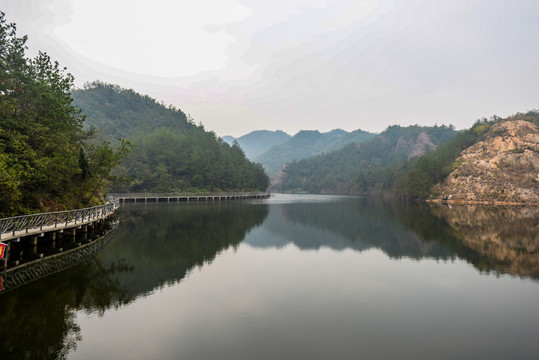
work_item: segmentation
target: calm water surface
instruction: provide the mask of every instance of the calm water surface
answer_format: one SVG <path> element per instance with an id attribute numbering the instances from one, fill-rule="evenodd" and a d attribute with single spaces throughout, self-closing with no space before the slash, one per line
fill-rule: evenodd
<path id="1" fill-rule="evenodd" d="M 539 353 L 539 229 L 537 208 L 446 207 L 331 196 L 274 195 L 270 200 L 191 204 L 130 204 L 119 209 L 121 223 L 109 245 L 96 256 L 78 266 L 0 295 L 0 359 L 362 359 L 538 359 Z"/>

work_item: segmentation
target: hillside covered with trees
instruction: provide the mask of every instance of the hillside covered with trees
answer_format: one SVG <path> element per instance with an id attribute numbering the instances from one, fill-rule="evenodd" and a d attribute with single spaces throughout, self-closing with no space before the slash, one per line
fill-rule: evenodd
<path id="1" fill-rule="evenodd" d="M 286 141 L 281 144 L 272 147 L 268 150 L 255 158 L 255 161 L 260 162 L 270 176 L 275 175 L 282 167 L 286 163 L 302 160 L 316 155 L 329 152 L 340 149 L 351 143 L 359 143 L 370 138 L 375 135 L 359 129 L 351 132 L 349 132 L 339 129 L 328 132 L 322 133 L 316 130 L 302 130 Z"/>
<path id="2" fill-rule="evenodd" d="M 70 91 L 74 78 L 42 51 L 34 58 L 26 58 L 26 37 L 17 37 L 16 26 L 7 22 L 4 13 L 0 13 L 0 217 L 89 206 L 103 201 L 103 185 L 110 180 L 110 171 L 128 150 L 129 144 L 121 141 L 115 151 L 106 143 L 88 143 L 92 133 L 83 130 L 83 117 L 79 109 L 73 105 Z"/>
<path id="3" fill-rule="evenodd" d="M 539 112 L 534 110 L 526 113 L 519 113 L 504 119 L 494 116 L 490 119 L 480 119 L 468 130 L 456 132 L 452 126 L 421 127 L 417 126 L 406 127 L 392 126 L 377 136 L 360 144 L 352 144 L 338 151 L 289 164 L 280 176 L 281 182 L 275 185 L 282 191 L 304 191 L 317 193 L 364 194 L 381 194 L 410 199 L 440 198 L 452 194 L 465 200 L 500 201 L 510 201 L 525 202 L 536 194 L 538 181 L 536 172 L 539 162 L 537 155 Z"/>
<path id="4" fill-rule="evenodd" d="M 441 126 L 427 127 L 414 125 L 408 127 L 392 126 L 370 139 L 359 143 L 352 143 L 339 150 L 288 164 L 285 171 L 284 181 L 278 185 L 283 191 L 303 191 L 319 193 L 363 194 L 384 191 L 393 186 L 395 181 L 405 169 L 404 164 L 410 162 L 434 149 L 454 136 L 456 132 L 452 126 Z"/>
<path id="5" fill-rule="evenodd" d="M 94 128 L 100 139 L 108 140 L 114 143 L 120 138 L 126 139 L 137 146 L 114 171 L 115 176 L 125 181 L 113 187 L 113 191 L 152 192 L 186 192 L 266 190 L 269 180 L 261 165 L 249 161 L 237 143 L 230 145 L 219 138 L 212 131 L 206 131 L 202 125 L 196 125 L 192 119 L 179 109 L 161 104 L 149 97 L 118 86 L 99 82 L 94 82 L 72 92 L 75 103 L 86 116 L 85 126 Z"/>

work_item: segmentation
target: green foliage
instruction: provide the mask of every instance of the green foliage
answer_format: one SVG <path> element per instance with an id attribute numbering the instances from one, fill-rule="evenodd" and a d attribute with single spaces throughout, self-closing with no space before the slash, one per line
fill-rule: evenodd
<path id="1" fill-rule="evenodd" d="M 343 130 L 338 129 L 325 133 L 321 133 L 315 130 L 311 131 L 304 130 L 299 132 L 287 141 L 279 145 L 273 147 L 256 158 L 264 167 L 270 175 L 274 175 L 280 170 L 284 163 L 288 163 L 295 160 L 297 161 L 321 154 L 326 153 L 340 149 L 351 143 L 359 143 L 372 137 L 373 134 L 360 130 L 356 130 L 349 133 Z"/>
<path id="2" fill-rule="evenodd" d="M 415 125 L 409 127 L 391 126 L 380 134 L 359 144 L 352 143 L 340 150 L 289 164 L 286 171 L 288 176 L 284 184 L 285 189 L 302 189 L 309 192 L 350 193 L 359 194 L 385 191 L 391 188 L 397 179 L 405 170 L 402 164 L 407 161 L 411 153 L 417 148 L 424 151 L 429 151 L 428 145 L 422 149 L 417 144 L 418 137 L 423 133 L 427 135 L 429 140 L 435 145 L 445 142 L 455 134 L 454 127 L 448 126 L 423 127 Z"/>
<path id="3" fill-rule="evenodd" d="M 95 81 L 84 85 L 83 89 L 75 89 L 72 93 L 74 104 L 81 108 L 86 116 L 85 123 L 85 128 L 89 129 L 94 128 L 99 139 L 116 141 L 120 138 L 131 139 L 160 127 L 173 128 L 180 131 L 184 129 L 198 128 L 182 111 L 171 106 L 167 107 L 158 103 L 149 96 L 141 95 L 130 89 L 123 89 L 117 85 L 107 84 L 99 81 Z"/>
<path id="4" fill-rule="evenodd" d="M 188 192 L 265 190 L 269 184 L 269 179 L 260 165 L 248 161 L 238 144 L 229 145 L 216 137 L 215 133 L 205 131 L 203 127 L 195 124 L 189 117 L 180 110 L 172 107 L 167 107 L 146 96 L 113 85 L 95 82 L 73 92 L 76 102 L 87 115 L 86 122 L 95 128 L 96 133 L 103 139 L 111 140 L 114 145 L 116 137 L 122 137 L 130 140 L 137 146 L 111 175 L 127 180 L 112 186 L 113 191 L 156 192 Z"/>
<path id="5" fill-rule="evenodd" d="M 41 52 L 33 60 L 25 57 L 27 37 L 17 37 L 15 24 L 6 23 L 5 14 L 0 12 L 0 197 L 0 216 L 7 216 L 33 212 L 72 208 L 80 204 L 85 205 L 90 204 L 91 198 L 81 203 L 77 201 L 77 195 L 84 182 L 92 182 L 94 178 L 80 175 L 88 171 L 80 166 L 96 166 L 91 161 L 86 164 L 82 161 L 85 155 L 80 150 L 90 133 L 83 131 L 83 117 L 79 109 L 73 105 L 70 93 L 74 78 L 62 68 L 46 54 Z M 96 187 L 96 194 L 101 191 L 100 187 Z"/>
<path id="6" fill-rule="evenodd" d="M 431 128 L 414 126 L 406 128 L 392 126 L 376 137 L 359 145 L 350 145 L 339 151 L 290 164 L 287 169 L 288 177 L 284 184 L 285 189 L 293 190 L 298 188 L 311 192 L 321 192 L 363 194 L 381 193 L 392 194 L 398 197 L 424 199 L 430 195 L 432 187 L 450 174 L 456 166 L 455 162 L 462 151 L 488 136 L 493 125 L 501 121 L 524 120 L 539 124 L 539 112 L 534 110 L 526 113 L 519 113 L 505 120 L 495 116 L 489 120 L 484 118 L 479 120 L 469 129 L 455 134 L 454 127 L 436 126 Z M 411 141 L 418 137 L 419 132 L 425 132 L 437 147 L 434 151 L 429 152 L 422 156 L 410 159 L 408 157 Z"/>

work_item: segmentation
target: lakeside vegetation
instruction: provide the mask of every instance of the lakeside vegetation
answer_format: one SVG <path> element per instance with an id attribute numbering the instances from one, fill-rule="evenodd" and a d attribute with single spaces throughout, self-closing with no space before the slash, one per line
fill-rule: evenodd
<path id="1" fill-rule="evenodd" d="M 7 23 L 5 13 L 0 13 L 0 217 L 10 216 L 41 211 L 48 211 L 91 206 L 103 201 L 103 187 L 110 178 L 110 171 L 129 150 L 130 144 L 123 141 L 115 150 L 106 143 L 89 144 L 93 132 L 83 129 L 83 116 L 80 110 L 73 105 L 70 93 L 74 77 L 42 51 L 34 58 L 27 58 L 25 53 L 27 37 L 17 37 L 15 24 Z"/>
<path id="2" fill-rule="evenodd" d="M 351 144 L 341 150 L 288 164 L 286 170 L 287 176 L 280 188 L 285 191 L 293 191 L 302 190 L 315 193 L 370 194 L 382 194 L 407 199 L 426 199 L 432 192 L 433 187 L 447 177 L 455 167 L 455 162 L 463 150 L 483 140 L 493 125 L 503 121 L 523 120 L 539 125 L 539 111 L 533 110 L 525 113 L 518 113 L 505 119 L 495 116 L 489 119 L 478 119 L 470 129 L 458 132 L 451 126 L 443 126 L 427 127 L 413 126 L 405 128 L 398 126 L 392 126 L 377 136 L 360 144 Z M 437 146 L 421 156 L 410 157 L 410 150 L 419 143 L 417 139 L 422 132 L 428 135 L 429 140 Z"/>
<path id="3" fill-rule="evenodd" d="M 26 56 L 26 36 L 18 37 L 15 24 L 7 22 L 4 13 L 0 12 L 0 217 L 85 207 L 103 203 L 106 191 L 112 189 L 126 191 L 228 191 L 265 190 L 270 182 L 260 165 L 248 161 L 237 143 L 231 146 L 216 137 L 215 133 L 205 131 L 202 125 L 197 125 L 180 110 L 157 103 L 154 99 L 117 86 L 98 82 L 90 83 L 83 89 L 73 91 L 74 77 L 42 51 L 34 59 Z"/>
<path id="4" fill-rule="evenodd" d="M 112 186 L 113 191 L 150 192 L 193 192 L 236 191 L 263 191 L 269 186 L 269 180 L 261 165 L 249 161 L 237 143 L 230 145 L 218 138 L 214 132 L 205 130 L 203 126 L 195 124 L 191 118 L 179 109 L 161 104 L 148 96 L 141 95 L 130 89 L 124 89 L 119 86 L 96 81 L 85 85 L 83 89 L 73 90 L 74 103 L 86 114 L 86 126 L 93 127 L 100 138 L 114 142 L 121 136 L 132 142 L 136 147 L 113 172 L 116 177 L 125 180 Z"/>

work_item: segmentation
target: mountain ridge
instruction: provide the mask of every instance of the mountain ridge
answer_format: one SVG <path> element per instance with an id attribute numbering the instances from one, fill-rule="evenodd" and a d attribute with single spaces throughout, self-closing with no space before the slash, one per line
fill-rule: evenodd
<path id="1" fill-rule="evenodd" d="M 333 151 L 344 147 L 351 143 L 359 143 L 372 137 L 374 134 L 358 129 L 350 132 L 340 129 L 336 129 L 323 133 L 317 130 L 301 130 L 285 142 L 279 145 L 274 146 L 254 159 L 263 166 L 270 177 L 274 176 L 282 167 L 286 163 L 296 160 L 298 161 L 307 158 L 324 153 Z"/>

